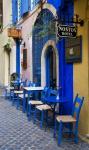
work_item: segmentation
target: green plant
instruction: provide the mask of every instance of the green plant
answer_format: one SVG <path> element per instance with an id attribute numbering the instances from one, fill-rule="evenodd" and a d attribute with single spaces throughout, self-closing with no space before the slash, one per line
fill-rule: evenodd
<path id="1" fill-rule="evenodd" d="M 8 43 L 4 45 L 4 50 L 8 52 L 8 54 L 11 50 L 10 43 Z"/>

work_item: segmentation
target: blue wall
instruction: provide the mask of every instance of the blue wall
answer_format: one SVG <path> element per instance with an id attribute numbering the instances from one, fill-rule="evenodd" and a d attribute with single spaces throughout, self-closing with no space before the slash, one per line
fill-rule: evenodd
<path id="1" fill-rule="evenodd" d="M 19 40 L 16 40 L 16 74 L 17 72 L 20 78 L 20 44 Z"/>
<path id="2" fill-rule="evenodd" d="M 63 0 L 47 0 L 48 3 L 53 5 L 56 9 L 58 9 L 59 5 L 60 7 Z"/>

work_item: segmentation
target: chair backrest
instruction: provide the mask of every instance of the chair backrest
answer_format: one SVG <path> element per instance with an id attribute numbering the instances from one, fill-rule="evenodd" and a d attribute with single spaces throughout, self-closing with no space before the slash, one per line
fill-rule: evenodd
<path id="1" fill-rule="evenodd" d="M 79 97 L 79 95 L 77 94 L 74 101 L 73 105 L 72 116 L 74 116 L 78 122 L 79 119 L 79 116 L 80 112 L 84 99 L 84 97 Z"/>
<path id="2" fill-rule="evenodd" d="M 50 91 L 49 87 L 44 87 L 44 89 L 41 94 L 41 99 L 43 102 L 45 98 L 49 95 L 49 91 Z"/>
<path id="3" fill-rule="evenodd" d="M 50 91 L 50 95 L 48 96 L 55 96 L 55 98 L 58 94 L 58 91 L 56 90 L 51 89 Z"/>
<path id="4" fill-rule="evenodd" d="M 32 83 L 32 86 L 35 87 L 36 87 L 36 83 Z"/>
<path id="5" fill-rule="evenodd" d="M 41 98 L 44 102 L 45 98 L 52 96 L 55 96 L 56 97 L 58 93 L 58 91 L 56 90 L 50 89 L 49 87 L 45 87 L 43 91 L 42 90 L 42 94 Z"/>

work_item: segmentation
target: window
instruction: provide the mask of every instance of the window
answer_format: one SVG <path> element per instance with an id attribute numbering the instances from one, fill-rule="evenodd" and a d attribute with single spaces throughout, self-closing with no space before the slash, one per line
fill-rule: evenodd
<path id="1" fill-rule="evenodd" d="M 31 10 L 33 10 L 33 9 L 37 4 L 40 0 L 30 0 L 31 4 Z"/>
<path id="2" fill-rule="evenodd" d="M 21 16 L 21 0 L 18 0 L 18 22 L 20 20 Z"/>
<path id="3" fill-rule="evenodd" d="M 34 0 L 31 0 L 31 11 L 33 9 L 34 5 Z"/>
<path id="4" fill-rule="evenodd" d="M 0 0 L 0 30 L 2 28 L 3 22 L 3 2 L 4 1 Z"/>

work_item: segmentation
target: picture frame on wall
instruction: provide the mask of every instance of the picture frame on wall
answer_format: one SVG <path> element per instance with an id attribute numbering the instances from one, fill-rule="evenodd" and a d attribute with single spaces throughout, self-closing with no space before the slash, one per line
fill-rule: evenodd
<path id="1" fill-rule="evenodd" d="M 66 63 L 79 63 L 77 62 L 81 63 L 82 61 L 82 36 L 78 36 L 75 38 L 66 38 L 65 41 L 65 59 Z"/>

